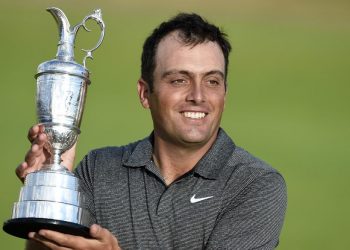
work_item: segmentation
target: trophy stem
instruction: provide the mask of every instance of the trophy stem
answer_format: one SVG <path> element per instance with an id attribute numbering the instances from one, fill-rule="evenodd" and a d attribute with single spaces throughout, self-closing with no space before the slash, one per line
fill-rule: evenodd
<path id="1" fill-rule="evenodd" d="M 49 168 L 47 169 L 58 171 L 68 171 L 68 170 L 65 166 L 61 165 L 62 160 L 61 157 L 62 152 L 59 150 L 55 150 L 53 156 L 53 163 L 47 166 Z"/>
<path id="2" fill-rule="evenodd" d="M 54 153 L 53 164 L 56 165 L 60 165 L 61 161 L 62 161 L 61 158 L 61 152 L 57 150 L 55 150 Z"/>

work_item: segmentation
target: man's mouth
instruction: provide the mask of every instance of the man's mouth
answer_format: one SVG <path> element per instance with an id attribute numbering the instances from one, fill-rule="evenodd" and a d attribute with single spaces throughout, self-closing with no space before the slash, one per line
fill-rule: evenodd
<path id="1" fill-rule="evenodd" d="M 205 117 L 206 115 L 206 113 L 202 112 L 182 112 L 183 116 L 187 118 L 196 119 L 201 119 Z"/>

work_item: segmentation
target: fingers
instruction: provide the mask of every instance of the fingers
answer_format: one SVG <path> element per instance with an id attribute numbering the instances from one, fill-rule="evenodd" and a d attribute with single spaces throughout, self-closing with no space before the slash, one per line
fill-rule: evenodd
<path id="1" fill-rule="evenodd" d="M 32 244 L 34 243 L 29 244 L 30 247 L 26 249 L 43 249 L 42 245 L 43 246 L 48 247 L 44 249 L 59 250 L 71 250 L 71 248 L 67 248 L 63 246 L 58 245 L 56 242 L 49 240 L 49 239 L 42 236 L 38 233 L 31 232 L 30 234 L 29 232 L 28 238 L 34 241 L 35 242 L 39 242 L 36 244 Z M 39 243 L 40 243 L 40 245 L 36 245 Z"/>
<path id="2" fill-rule="evenodd" d="M 54 250 L 57 249 L 63 250 L 68 249 L 87 249 L 79 243 L 85 240 L 87 240 L 82 237 L 65 234 L 49 230 L 41 230 L 37 233 L 31 232 L 28 236 L 29 238 L 37 241 L 49 248 Z"/>
<path id="3" fill-rule="evenodd" d="M 93 224 L 90 228 L 90 236 L 95 239 L 101 242 L 103 242 L 112 247 L 112 249 L 120 249 L 119 246 L 119 244 L 117 238 L 113 236 L 111 232 L 104 228 L 96 224 Z"/>
<path id="4" fill-rule="evenodd" d="M 38 164 L 41 164 L 45 161 L 46 157 L 44 151 L 44 146 L 47 140 L 47 136 L 44 134 L 40 134 L 34 141 L 30 149 L 27 153 L 25 157 L 25 163 L 26 161 L 29 167 L 33 167 L 37 169 L 39 167 Z"/>
<path id="5" fill-rule="evenodd" d="M 69 235 L 53 231 L 45 230 L 40 230 L 39 233 L 40 236 L 46 238 L 44 239 L 52 240 L 58 244 L 62 246 L 69 245 L 73 243 L 71 242 L 75 239 Z"/>
<path id="6" fill-rule="evenodd" d="M 40 134 L 32 145 L 30 149 L 27 153 L 25 157 L 25 160 L 28 164 L 30 166 L 34 165 L 37 159 L 40 158 L 44 158 L 44 154 L 43 149 L 44 151 L 44 146 L 47 140 L 47 136 L 44 134 Z"/>
<path id="7" fill-rule="evenodd" d="M 42 164 L 45 160 L 45 157 L 42 155 L 44 150 L 37 145 L 35 143 L 27 153 L 25 157 L 25 161 L 18 165 L 18 166 L 15 171 L 16 174 L 19 179 L 23 182 L 24 182 L 25 177 L 30 173 L 35 171 L 39 169 Z"/>
<path id="8" fill-rule="evenodd" d="M 90 234 L 92 238 L 99 239 L 103 239 L 103 234 L 105 234 L 101 231 L 104 229 L 100 226 L 96 224 L 93 224 L 90 228 Z"/>
<path id="9" fill-rule="evenodd" d="M 69 249 L 83 250 L 98 249 L 107 249 L 120 250 L 120 248 L 117 239 L 107 230 L 98 225 L 95 224 L 90 227 L 90 235 L 93 237 L 88 239 L 83 237 L 66 234 L 49 230 L 42 229 L 37 233 L 32 232 L 28 234 L 29 239 L 37 241 L 53 250 L 58 249 L 62 250 Z"/>
<path id="10" fill-rule="evenodd" d="M 35 125 L 29 129 L 28 136 L 28 140 L 32 143 L 31 147 L 25 156 L 25 161 L 18 165 L 15 171 L 19 179 L 24 182 L 26 175 L 39 169 L 46 161 L 48 157 L 48 153 L 44 151 L 44 146 L 47 141 L 47 137 L 44 131 L 44 125 Z"/>
<path id="11" fill-rule="evenodd" d="M 42 124 L 38 124 L 33 126 L 29 129 L 28 134 L 28 136 L 27 134 L 28 139 L 31 143 L 36 139 L 39 134 L 44 132 L 45 129 L 43 125 Z"/>
<path id="12" fill-rule="evenodd" d="M 23 183 L 26 176 L 29 172 L 31 170 L 28 170 L 28 164 L 25 162 L 24 162 L 19 165 L 18 166 L 15 171 L 16 174 L 19 179 L 20 179 Z"/>

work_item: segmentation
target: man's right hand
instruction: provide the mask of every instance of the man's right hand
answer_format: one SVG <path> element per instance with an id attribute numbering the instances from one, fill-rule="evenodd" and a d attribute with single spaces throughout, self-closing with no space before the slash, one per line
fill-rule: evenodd
<path id="1" fill-rule="evenodd" d="M 42 166 L 51 162 L 51 156 L 49 152 L 45 147 L 47 141 L 47 137 L 43 130 L 45 129 L 43 125 L 35 125 L 29 129 L 28 135 L 28 139 L 31 143 L 31 147 L 27 153 L 24 160 L 16 169 L 16 174 L 23 183 L 26 175 L 30 173 L 40 169 Z M 73 166 L 74 162 L 76 143 L 72 148 L 66 151 L 62 156 L 62 163 L 60 163 L 71 171 L 73 170 Z"/>

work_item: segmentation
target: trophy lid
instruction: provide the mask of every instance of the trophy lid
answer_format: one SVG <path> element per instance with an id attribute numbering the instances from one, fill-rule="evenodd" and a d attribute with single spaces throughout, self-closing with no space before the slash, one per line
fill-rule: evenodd
<path id="1" fill-rule="evenodd" d="M 102 19 L 102 14 L 100 9 L 95 10 L 90 14 L 85 17 L 82 22 L 72 27 L 71 27 L 67 17 L 66 16 L 63 11 L 55 7 L 51 7 L 47 9 L 52 15 L 56 21 L 59 29 L 59 39 L 57 52 L 56 59 L 51 60 L 43 63 L 38 66 L 38 72 L 35 77 L 37 78 L 40 74 L 60 73 L 64 73 L 77 76 L 82 77 L 88 80 L 89 76 L 89 70 L 85 67 L 87 58 L 92 58 L 92 52 L 98 48 L 101 44 L 103 40 L 105 27 L 104 23 Z M 94 48 L 90 49 L 81 49 L 86 52 L 86 54 L 83 60 L 83 65 L 78 64 L 74 60 L 74 45 L 75 39 L 78 31 L 82 26 L 86 31 L 90 31 L 85 24 L 88 19 L 92 19 L 96 21 L 99 25 L 101 29 L 101 33 L 100 38 L 97 44 Z"/>
<path id="2" fill-rule="evenodd" d="M 89 76 L 89 72 L 88 69 L 74 61 L 63 61 L 58 59 L 55 59 L 41 63 L 38 67 L 37 72 L 38 72 L 35 76 L 35 78 L 43 74 L 49 74 L 53 73 L 55 74 L 59 73 L 72 75 L 80 77 L 85 79 L 88 84 L 90 84 Z"/>

